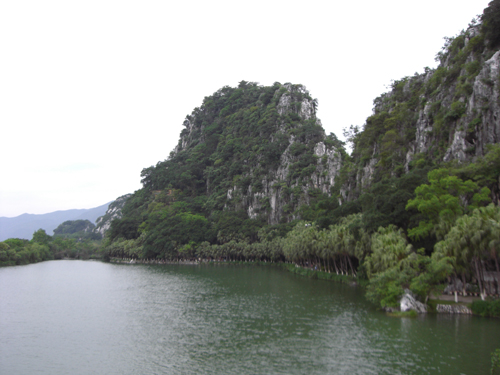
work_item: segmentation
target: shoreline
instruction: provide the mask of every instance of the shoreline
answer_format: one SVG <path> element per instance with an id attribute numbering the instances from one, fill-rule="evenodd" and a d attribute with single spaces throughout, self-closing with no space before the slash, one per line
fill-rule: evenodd
<path id="1" fill-rule="evenodd" d="M 287 270 L 292 273 L 315 279 L 323 279 L 350 285 L 351 286 L 359 286 L 363 287 L 367 285 L 368 280 L 358 278 L 348 275 L 329 273 L 295 265 L 294 263 L 281 263 L 257 261 L 240 261 L 196 260 L 180 260 L 176 261 L 158 260 L 150 260 L 111 258 L 109 263 L 120 264 L 137 264 L 178 265 L 192 265 L 211 264 L 215 265 L 224 264 L 274 265 Z M 480 299 L 480 297 L 474 296 L 458 296 L 458 303 L 454 302 L 456 296 L 443 294 L 441 295 L 431 295 L 427 304 L 429 311 L 426 313 L 449 314 L 459 314 L 474 315 L 470 308 L 470 304 L 475 301 Z M 412 315 L 404 314 L 393 314 L 394 316 L 405 317 Z"/>

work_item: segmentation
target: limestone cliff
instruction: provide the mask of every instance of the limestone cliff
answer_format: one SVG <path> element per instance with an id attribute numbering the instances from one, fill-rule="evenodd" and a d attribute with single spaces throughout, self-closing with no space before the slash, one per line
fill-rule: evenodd
<path id="1" fill-rule="evenodd" d="M 250 186 L 246 189 L 240 188 L 236 185 L 228 189 L 226 207 L 245 208 L 250 218 L 256 218 L 263 209 L 267 209 L 268 224 L 277 224 L 284 218 L 289 221 L 297 216 L 293 213 L 300 205 L 309 203 L 309 191 L 317 189 L 328 195 L 342 164 L 341 149 L 325 145 L 321 136 L 314 144 L 312 158 L 313 163 L 310 169 L 311 174 L 305 178 L 293 178 L 292 166 L 300 160 L 300 156 L 293 152 L 294 148 L 308 145 L 299 139 L 291 133 L 288 139 L 289 144 L 279 158 L 279 162 L 276 168 L 268 171 L 260 180 L 262 188 L 256 189 Z M 287 89 L 279 98 L 276 110 L 279 115 L 277 132 L 271 136 L 271 142 L 280 135 L 287 136 L 287 126 L 285 118 L 290 115 L 295 114 L 299 116 L 302 123 L 312 119 L 316 125 L 321 126 L 320 120 L 316 118 L 315 104 L 311 99 L 305 98 L 298 102 L 294 102 L 294 91 L 308 93 L 302 85 L 295 86 L 289 84 L 282 86 Z M 246 176 L 252 177 L 252 168 Z M 275 98 L 279 95 L 280 91 L 276 91 Z M 253 169 L 258 168 L 257 164 Z"/>
<path id="2" fill-rule="evenodd" d="M 473 160 L 472 169 L 485 162 L 482 158 L 490 145 L 500 141 L 499 106 L 500 39 L 494 41 L 490 35 L 500 35 L 494 23 L 474 24 L 454 38 L 449 38 L 438 56 L 439 67 L 394 82 L 390 91 L 375 99 L 373 113 L 361 129 L 351 128 L 348 141 L 352 143 L 352 156 L 346 153 L 344 145 L 334 134 L 326 135 L 316 112 L 318 103 L 302 85 L 277 82 L 270 86 L 241 81 L 237 87 L 223 87 L 208 97 L 187 116 L 177 145 L 167 159 L 141 171 L 143 187 L 127 199 L 123 212 L 110 208 L 108 219 L 98 222 L 98 228 L 109 228 L 111 217 L 117 217 L 110 232 L 111 243 L 143 247 L 145 256 L 164 257 L 175 252 L 188 253 L 203 242 L 224 245 L 237 241 L 252 243 L 271 240 L 286 233 L 295 219 L 313 221 L 324 229 L 349 215 L 363 213 L 355 219 L 368 233 L 390 224 L 406 229 L 419 219 L 405 208 L 418 186 L 425 183 L 428 171 L 452 162 L 467 164 Z M 494 162 L 482 176 L 494 196 L 500 197 L 500 186 L 493 186 L 499 178 Z M 495 157 L 500 150 L 496 149 L 483 159 Z M 117 254 L 124 249 L 116 244 Z"/>
<path id="3" fill-rule="evenodd" d="M 118 198 L 114 201 L 110 203 L 106 212 L 105 215 L 99 217 L 96 221 L 96 225 L 93 229 L 93 232 L 98 233 L 104 238 L 105 232 L 111 227 L 111 223 L 114 219 L 118 219 L 122 217 L 122 209 L 126 202 L 128 198 L 132 197 L 132 194 L 127 194 Z"/>
<path id="4" fill-rule="evenodd" d="M 374 114 L 368 118 L 362 130 L 353 137 L 354 148 L 353 155 L 358 170 L 344 186 L 345 198 L 352 199 L 372 183 L 390 176 L 398 176 L 409 171 L 417 163 L 431 162 L 437 164 L 452 161 L 464 163 L 474 161 L 476 157 L 485 155 L 487 145 L 500 142 L 500 100 L 499 96 L 500 80 L 500 52 L 498 47 L 492 47 L 485 38 L 481 25 L 473 25 L 454 38 L 448 38 L 443 50 L 437 55 L 440 65 L 434 70 L 426 68 L 424 73 L 404 78 L 393 83 L 391 91 L 374 100 Z"/>
<path id="5" fill-rule="evenodd" d="M 342 165 L 342 158 L 345 153 L 343 144 L 332 134 L 327 137 L 316 114 L 317 101 L 312 98 L 304 86 L 276 83 L 270 87 L 263 87 L 253 83 L 244 82 L 237 89 L 225 87 L 204 100 L 203 105 L 186 118 L 178 145 L 167 160 L 143 172 L 143 183 L 150 191 L 165 189 L 168 185 L 192 194 L 202 192 L 207 195 L 212 209 L 245 210 L 250 218 L 262 218 L 270 224 L 292 220 L 297 217 L 296 211 L 301 205 L 309 203 L 310 195 L 319 192 L 329 195 Z"/>

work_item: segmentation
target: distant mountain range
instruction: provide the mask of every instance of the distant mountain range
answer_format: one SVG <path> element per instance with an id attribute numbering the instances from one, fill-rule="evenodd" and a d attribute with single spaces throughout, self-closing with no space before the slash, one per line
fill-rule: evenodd
<path id="1" fill-rule="evenodd" d="M 75 209 L 60 211 L 44 214 L 23 214 L 19 216 L 11 218 L 4 217 L 0 217 L 0 242 L 10 238 L 18 238 L 31 240 L 33 233 L 39 229 L 44 229 L 48 235 L 52 235 L 55 228 L 65 221 L 70 220 L 89 220 L 94 224 L 99 216 L 104 216 L 111 201 L 101 206 L 89 209 Z"/>

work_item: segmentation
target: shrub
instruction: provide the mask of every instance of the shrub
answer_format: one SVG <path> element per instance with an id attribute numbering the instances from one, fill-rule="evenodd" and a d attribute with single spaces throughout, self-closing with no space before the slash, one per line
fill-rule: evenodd
<path id="1" fill-rule="evenodd" d="M 488 317 L 495 317 L 500 318 L 500 298 L 495 300 L 484 300 L 486 301 L 480 300 L 474 301 L 471 305 L 471 309 L 474 314 L 483 316 Z"/>
<path id="2" fill-rule="evenodd" d="M 479 73 L 480 69 L 481 66 L 479 61 L 477 60 L 475 60 L 465 65 L 465 68 L 469 76 L 474 77 Z"/>
<path id="3" fill-rule="evenodd" d="M 450 111 L 446 113 L 445 117 L 445 121 L 447 122 L 451 122 L 457 120 L 461 117 L 462 117 L 466 110 L 465 106 L 462 102 L 456 101 L 457 102 L 453 102 L 450 108 Z"/>
<path id="4" fill-rule="evenodd" d="M 470 40 L 467 46 L 468 49 L 474 52 L 479 52 L 480 54 L 484 48 L 484 35 L 482 34 L 476 36 L 471 39 Z"/>

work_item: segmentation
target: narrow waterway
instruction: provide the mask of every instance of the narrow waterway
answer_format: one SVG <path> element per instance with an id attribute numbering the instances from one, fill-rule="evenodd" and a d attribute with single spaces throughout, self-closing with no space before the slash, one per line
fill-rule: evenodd
<path id="1" fill-rule="evenodd" d="M 327 281 L 308 279 L 271 266 L 205 265 L 123 265 L 86 261 L 52 261 L 36 264 L 0 269 L 0 374 L 351 374 L 488 374 L 490 366 L 490 353 L 500 346 L 500 320 L 468 316 L 430 315 L 413 318 L 392 318 L 376 310 L 364 297 L 361 289 Z"/>

